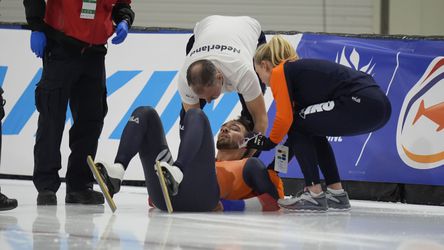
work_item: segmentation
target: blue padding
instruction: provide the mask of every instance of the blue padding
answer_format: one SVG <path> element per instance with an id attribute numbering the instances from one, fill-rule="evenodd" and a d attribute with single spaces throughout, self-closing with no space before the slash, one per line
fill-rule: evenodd
<path id="1" fill-rule="evenodd" d="M 245 209 L 245 202 L 242 200 L 226 200 L 222 199 L 220 200 L 223 206 L 225 212 L 226 211 L 244 211 Z"/>

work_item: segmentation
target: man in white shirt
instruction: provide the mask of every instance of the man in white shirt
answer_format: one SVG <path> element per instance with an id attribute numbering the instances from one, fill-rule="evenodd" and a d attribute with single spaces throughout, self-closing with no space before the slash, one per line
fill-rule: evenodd
<path id="1" fill-rule="evenodd" d="M 194 36 L 190 38 L 187 47 L 187 56 L 178 77 L 178 88 L 182 99 L 181 124 L 185 112 L 192 108 L 203 108 L 204 105 L 219 97 L 222 92 L 231 92 L 236 91 L 239 95 L 243 108 L 242 115 L 254 123 L 254 131 L 265 133 L 268 124 L 268 120 L 263 95 L 263 89 L 254 69 L 253 58 L 258 43 L 265 43 L 265 38 L 258 21 L 250 17 L 244 16 L 235 17 L 227 16 L 209 16 L 197 23 L 194 29 Z"/>

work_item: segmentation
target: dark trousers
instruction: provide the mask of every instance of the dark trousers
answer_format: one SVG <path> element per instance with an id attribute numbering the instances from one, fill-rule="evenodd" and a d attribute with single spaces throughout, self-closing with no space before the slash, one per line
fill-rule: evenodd
<path id="1" fill-rule="evenodd" d="M 324 176 L 327 185 L 340 182 L 340 178 L 333 150 L 326 136 L 350 136 L 368 133 L 376 130 L 384 126 L 390 118 L 391 112 L 391 105 L 386 95 L 381 91 L 379 87 L 369 87 L 346 96 L 342 96 L 334 100 L 334 108 L 328 111 L 314 110 L 311 114 L 303 111 L 309 109 L 310 111 L 312 106 L 302 107 L 295 112 L 293 124 L 288 135 L 289 138 L 287 143 L 294 153 L 303 173 L 306 185 L 309 186 L 320 183 L 318 164 Z"/>
<path id="2" fill-rule="evenodd" d="M 3 92 L 4 92 L 2 88 L 0 86 L 0 161 L 1 163 L 1 158 L 2 140 L 2 119 L 3 119 L 5 115 L 4 106 L 6 101 L 3 98 Z M 1 186 L 0 188 L 0 194 L 1 192 Z"/>
<path id="3" fill-rule="evenodd" d="M 192 211 L 197 212 L 214 210 L 219 200 L 219 188 L 216 176 L 215 167 L 215 156 L 213 136 L 208 119 L 202 111 L 198 109 L 190 109 L 184 117 L 185 129 L 181 135 L 181 141 L 179 147 L 178 158 L 174 164 L 180 168 L 184 176 L 179 188 L 178 195 L 171 197 L 172 204 L 175 211 Z M 166 211 L 166 207 L 160 186 L 154 167 L 155 161 L 158 154 L 163 150 L 168 148 L 163 127 L 158 114 L 152 107 L 139 107 L 132 113 L 132 117 L 125 127 L 121 137 L 118 152 L 115 161 L 122 164 L 126 168 L 133 157 L 138 153 L 142 162 L 148 193 L 156 207 Z"/>
<path id="4" fill-rule="evenodd" d="M 246 118 L 246 119 L 250 121 L 254 128 L 254 122 L 250 113 L 247 107 L 244 99 L 242 95 L 238 94 L 242 107 L 241 116 Z M 188 54 L 192 48 L 194 44 L 195 40 L 194 35 L 192 35 L 187 43 L 186 48 L 186 54 Z M 266 43 L 266 38 L 264 32 L 261 32 L 261 33 L 258 39 L 258 47 L 262 44 Z M 185 112 L 183 105 L 180 114 L 180 122 L 181 128 L 183 124 L 182 122 Z M 266 86 L 265 84 L 261 82 L 260 78 L 258 77 L 261 89 L 263 94 L 264 94 L 266 90 Z M 200 108 L 203 109 L 206 104 L 206 102 L 204 99 L 200 99 Z M 260 152 L 258 150 L 255 156 L 259 156 Z"/>
<path id="5" fill-rule="evenodd" d="M 35 91 L 35 97 L 36 107 L 39 113 L 38 124 L 34 149 L 34 169 L 33 178 L 34 184 L 39 192 L 45 190 L 57 191 L 60 185 L 60 178 L 58 172 L 61 168 L 61 157 L 60 148 L 62 136 L 65 125 L 67 105 L 69 104 L 73 120 L 73 124 L 69 132 L 69 145 L 71 152 L 68 161 L 66 176 L 67 192 L 84 190 L 92 186 L 94 179 L 86 163 L 86 155 L 95 156 L 99 137 L 102 130 L 104 118 L 107 112 L 106 93 L 106 83 L 104 61 L 106 50 L 103 46 L 97 46 L 84 50 L 64 47 L 54 42 L 49 42 L 43 60 L 43 75 Z"/>
<path id="6" fill-rule="evenodd" d="M 242 174 L 243 179 L 246 184 L 258 195 L 266 193 L 270 194 L 275 200 L 279 199 L 279 195 L 275 185 L 271 181 L 268 172 L 267 168 L 261 160 L 257 158 L 253 157 L 247 160 L 244 167 Z"/>
<path id="7" fill-rule="evenodd" d="M 4 106 L 6 102 L 3 97 L 4 90 L 3 92 L 3 90 L 0 86 L 0 161 L 1 163 L 1 158 L 2 140 L 2 119 L 3 119 L 5 115 Z"/>

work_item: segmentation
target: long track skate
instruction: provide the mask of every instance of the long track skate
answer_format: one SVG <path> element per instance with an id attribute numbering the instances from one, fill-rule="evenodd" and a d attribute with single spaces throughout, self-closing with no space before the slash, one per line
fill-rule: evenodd
<path id="1" fill-rule="evenodd" d="M 172 213 L 173 212 L 173 208 L 171 202 L 171 201 L 168 190 L 165 180 L 164 174 L 160 165 L 160 161 L 156 161 L 155 167 L 161 187 L 161 188 L 167 209 L 168 213 Z"/>
<path id="2" fill-rule="evenodd" d="M 103 179 L 98 169 L 91 156 L 89 154 L 87 157 L 87 162 L 93 174 L 93 175 L 97 182 L 107 202 L 113 213 L 115 212 L 117 208 L 109 192 L 108 188 Z"/>

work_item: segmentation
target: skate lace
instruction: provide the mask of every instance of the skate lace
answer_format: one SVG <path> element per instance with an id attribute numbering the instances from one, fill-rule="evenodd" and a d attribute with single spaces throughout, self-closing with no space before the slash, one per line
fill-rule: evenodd
<path id="1" fill-rule="evenodd" d="M 307 192 L 308 191 L 302 190 L 298 192 L 294 195 L 292 195 L 291 194 L 290 199 L 296 198 L 300 198 L 303 194 Z"/>

